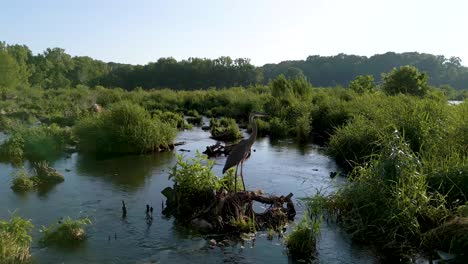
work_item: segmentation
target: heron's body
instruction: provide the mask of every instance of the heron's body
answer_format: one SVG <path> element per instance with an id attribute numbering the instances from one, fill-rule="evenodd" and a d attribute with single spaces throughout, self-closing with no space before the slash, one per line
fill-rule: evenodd
<path id="1" fill-rule="evenodd" d="M 242 170 L 243 166 L 243 162 L 250 156 L 251 147 L 255 141 L 257 134 L 257 127 L 253 117 L 260 116 L 264 116 L 266 114 L 253 112 L 249 117 L 249 122 L 252 128 L 252 132 L 249 138 L 241 140 L 231 151 L 226 161 L 225 165 L 223 169 L 223 174 L 229 169 L 236 166 L 235 185 L 235 190 L 237 183 L 237 170 L 240 163 L 241 166 L 241 176 L 244 189 L 245 191 L 245 187 Z"/>

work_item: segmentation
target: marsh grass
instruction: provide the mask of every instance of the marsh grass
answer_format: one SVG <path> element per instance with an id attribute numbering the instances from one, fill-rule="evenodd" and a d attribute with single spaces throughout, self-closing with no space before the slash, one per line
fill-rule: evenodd
<path id="1" fill-rule="evenodd" d="M 324 205 L 336 215 L 339 223 L 350 233 L 354 239 L 364 242 L 369 241 L 395 254 L 408 253 L 412 249 L 416 249 L 421 243 L 423 233 L 442 224 L 449 215 L 449 211 L 445 208 L 446 202 L 444 196 L 428 192 L 426 177 L 422 174 L 421 163 L 399 132 L 395 132 L 387 141 L 386 145 L 380 154 L 374 156 L 372 161 L 366 166 L 356 168 L 351 175 L 353 182 L 344 186 L 335 194 L 329 197 Z"/>
<path id="2" fill-rule="evenodd" d="M 212 138 L 227 141 L 234 141 L 240 138 L 242 138 L 242 135 L 236 122 L 234 119 L 224 117 L 219 119 L 212 118 L 210 121 L 210 129 L 212 137 Z"/>
<path id="3" fill-rule="evenodd" d="M 312 261 L 316 256 L 317 249 L 316 247 L 320 232 L 320 227 L 322 222 L 325 209 L 324 205 L 328 200 L 318 192 L 315 196 L 303 199 L 306 205 L 306 209 L 300 222 L 296 225 L 291 233 L 286 236 L 285 243 L 289 253 L 293 259 L 300 260 L 304 260 L 308 262 Z"/>
<path id="4" fill-rule="evenodd" d="M 33 225 L 30 220 L 26 220 L 18 216 L 14 215 L 7 221 L 0 221 L 0 263 L 5 264 L 11 264 L 24 263 L 29 262 L 31 256 L 30 251 L 32 240 L 30 233 L 33 227 Z"/>
<path id="5" fill-rule="evenodd" d="M 86 234 L 85 227 L 92 224 L 91 220 L 87 217 L 79 219 L 74 219 L 67 217 L 59 221 L 58 223 L 47 226 L 43 226 L 40 230 L 44 235 L 41 241 L 42 245 L 73 245 L 81 242 L 86 239 Z"/>
<path id="6" fill-rule="evenodd" d="M 294 228 L 291 234 L 287 235 L 285 241 L 286 246 L 290 255 L 293 259 L 310 261 L 315 258 L 316 249 L 316 245 L 318 237 L 320 230 L 320 222 L 316 222 L 309 220 L 305 214 L 302 219 Z"/>
<path id="7" fill-rule="evenodd" d="M 171 144 L 175 137 L 176 133 L 175 127 L 168 123 L 156 117 L 151 118 L 149 113 L 142 107 L 133 103 L 124 101 L 115 104 L 107 111 L 95 116 L 85 118 L 79 121 L 75 126 L 74 131 L 78 139 L 78 146 L 80 151 L 99 154 L 135 154 L 156 151 L 161 147 L 166 148 Z"/>
<path id="8" fill-rule="evenodd" d="M 24 168 L 20 169 L 13 174 L 13 179 L 11 188 L 16 191 L 25 191 L 30 190 L 36 188 L 47 187 L 64 181 L 64 176 L 60 173 L 55 170 L 47 161 L 43 161 L 39 162 L 33 163 L 34 170 L 34 174 L 30 175 Z"/>
<path id="9" fill-rule="evenodd" d="M 56 125 L 45 126 L 41 125 L 41 126 L 32 127 L 28 128 L 24 127 L 19 127 L 12 131 L 12 136 L 4 142 L 0 147 L 0 155 L 2 160 L 9 161 L 16 165 L 21 165 L 24 160 L 34 161 L 43 160 L 52 161 L 60 157 L 64 153 L 66 146 L 72 144 L 72 137 L 70 129 L 62 128 Z"/>
<path id="10" fill-rule="evenodd" d="M 36 186 L 36 183 L 24 168 L 20 169 L 13 174 L 13 180 L 11 188 L 16 191 L 26 191 L 32 189 Z"/>

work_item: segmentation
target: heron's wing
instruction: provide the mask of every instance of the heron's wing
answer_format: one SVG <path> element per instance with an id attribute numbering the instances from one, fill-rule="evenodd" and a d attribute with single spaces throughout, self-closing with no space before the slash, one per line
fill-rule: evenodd
<path id="1" fill-rule="evenodd" d="M 225 165 L 223 169 L 223 173 L 232 167 L 235 166 L 240 163 L 240 161 L 244 158 L 245 154 L 249 151 L 248 146 L 248 141 L 244 139 L 234 146 L 229 155 L 226 161 Z"/>

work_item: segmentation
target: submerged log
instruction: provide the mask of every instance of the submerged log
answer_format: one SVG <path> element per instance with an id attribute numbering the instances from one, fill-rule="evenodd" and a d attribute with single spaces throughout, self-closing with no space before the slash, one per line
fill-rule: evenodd
<path id="1" fill-rule="evenodd" d="M 167 198 L 166 206 L 163 210 L 163 214 L 167 216 L 174 216 L 178 221 L 185 222 L 202 233 L 220 233 L 243 232 L 250 231 L 245 229 L 263 230 L 269 228 L 280 229 L 290 221 L 294 219 L 296 212 L 294 205 L 291 199 L 292 193 L 286 196 L 266 196 L 258 192 L 245 191 L 233 192 L 228 193 L 224 188 L 217 192 L 208 192 L 195 195 L 191 193 L 189 198 L 186 193 L 182 192 L 174 185 L 174 189 L 170 187 L 165 188 L 161 193 Z M 253 209 L 253 202 L 258 202 L 269 206 L 262 212 L 255 212 Z"/>
<path id="2" fill-rule="evenodd" d="M 205 154 L 209 157 L 217 157 L 222 155 L 227 156 L 228 156 L 235 144 L 225 145 L 221 145 L 220 141 L 219 143 L 218 141 L 215 145 L 207 146 L 205 151 L 202 153 Z"/>

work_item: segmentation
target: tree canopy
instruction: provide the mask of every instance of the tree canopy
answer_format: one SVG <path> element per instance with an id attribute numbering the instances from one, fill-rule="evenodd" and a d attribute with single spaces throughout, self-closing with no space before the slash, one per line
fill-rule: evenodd
<path id="1" fill-rule="evenodd" d="M 134 65 L 100 61 L 84 56 L 72 56 L 66 53 L 64 49 L 58 48 L 50 48 L 35 56 L 26 45 L 9 45 L 0 41 L 0 85 L 9 86 L 28 84 L 46 89 L 50 89 L 80 85 L 94 86 L 99 85 L 110 87 L 118 87 L 130 90 L 140 87 L 145 89 L 156 88 L 167 88 L 187 90 L 241 86 L 247 86 L 257 84 L 266 84 L 282 74 L 289 79 L 304 79 L 316 86 L 348 86 L 361 89 L 363 85 L 372 83 L 370 76 L 378 83 L 383 83 L 381 73 L 390 71 L 394 68 L 407 65 L 413 66 L 430 76 L 428 83 L 436 86 L 449 85 L 457 89 L 468 88 L 468 68 L 461 65 L 461 60 L 457 57 L 447 58 L 443 56 L 415 52 L 399 53 L 390 52 L 369 57 L 341 54 L 334 56 L 309 56 L 306 60 L 288 61 L 256 67 L 246 58 L 240 58 L 234 59 L 225 55 L 216 59 L 200 58 L 192 58 L 178 61 L 172 57 L 162 58 L 144 65 Z M 359 79 L 354 79 L 358 76 L 367 76 Z"/>

